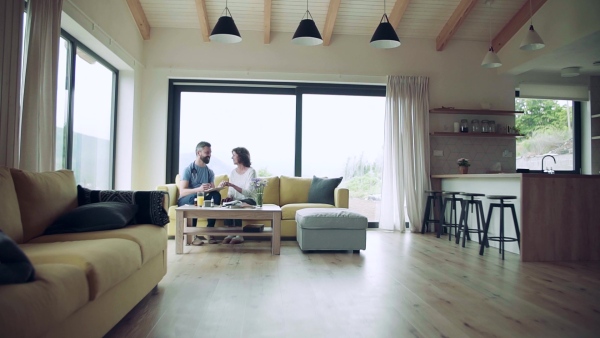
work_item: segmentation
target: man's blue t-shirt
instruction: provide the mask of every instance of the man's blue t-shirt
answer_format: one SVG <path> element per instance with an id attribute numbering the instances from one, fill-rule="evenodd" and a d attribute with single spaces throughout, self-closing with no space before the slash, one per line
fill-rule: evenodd
<path id="1" fill-rule="evenodd" d="M 214 172 L 207 166 L 202 167 L 198 166 L 194 163 L 186 166 L 183 172 L 181 180 L 188 181 L 188 187 L 192 189 L 196 188 L 205 183 L 214 183 Z"/>

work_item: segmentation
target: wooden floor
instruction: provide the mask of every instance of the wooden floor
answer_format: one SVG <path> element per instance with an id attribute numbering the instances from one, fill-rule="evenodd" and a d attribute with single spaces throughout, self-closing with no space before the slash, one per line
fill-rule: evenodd
<path id="1" fill-rule="evenodd" d="M 520 263 L 518 255 L 507 253 L 505 262 L 501 260 L 497 250 L 486 251 L 485 256 L 479 256 L 476 242 L 470 242 L 464 249 L 445 239 L 436 239 L 434 235 L 406 234 L 369 229 L 367 250 L 356 254 L 349 252 L 320 252 L 302 253 L 294 241 L 282 241 L 281 256 L 272 256 L 269 242 L 247 241 L 241 245 L 223 245 L 185 246 L 183 255 L 175 255 L 174 241 L 169 241 L 168 273 L 159 285 L 159 293 L 144 298 L 106 337 L 354 337 L 600 337 L 600 262 L 558 263 Z"/>

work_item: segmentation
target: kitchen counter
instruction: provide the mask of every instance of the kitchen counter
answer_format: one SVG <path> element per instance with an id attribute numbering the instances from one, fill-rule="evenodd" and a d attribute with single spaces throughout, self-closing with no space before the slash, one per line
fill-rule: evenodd
<path id="1" fill-rule="evenodd" d="M 431 175 L 432 188 L 438 190 L 482 193 L 488 195 L 513 195 L 517 197 L 514 202 L 521 233 L 521 249 L 514 243 L 506 243 L 505 249 L 510 252 L 519 253 L 523 262 L 544 261 L 571 261 L 600 260 L 600 209 L 598 205 L 600 186 L 600 175 L 549 174 L 539 173 L 502 173 L 498 174 L 463 174 Z M 497 234 L 499 227 L 496 209 L 490 225 L 490 233 Z M 505 229 L 506 236 L 515 237 L 511 218 L 506 218 Z M 482 198 L 486 217 L 490 202 L 486 198 Z M 489 244 L 497 247 L 496 241 Z M 494 255 L 494 250 L 485 253 Z"/>

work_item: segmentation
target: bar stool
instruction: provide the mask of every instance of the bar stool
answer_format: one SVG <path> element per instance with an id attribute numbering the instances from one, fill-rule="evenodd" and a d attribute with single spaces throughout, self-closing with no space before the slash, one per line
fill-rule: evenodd
<path id="1" fill-rule="evenodd" d="M 504 260 L 504 242 L 512 242 L 516 241 L 520 250 L 520 234 L 518 222 L 514 205 L 511 201 L 506 202 L 505 200 L 517 199 L 517 196 L 501 195 L 488 195 L 487 198 L 491 200 L 500 200 L 500 203 L 490 203 L 489 209 L 484 231 L 483 241 L 480 246 L 480 255 L 483 255 L 484 251 L 484 245 L 488 240 L 497 241 L 500 243 L 499 251 L 502 255 L 502 260 Z M 513 222 L 517 237 L 504 237 L 504 208 L 510 208 L 512 212 Z M 489 224 L 490 226 L 492 212 L 494 208 L 500 208 L 500 232 L 499 236 L 488 236 Z"/>
<path id="2" fill-rule="evenodd" d="M 485 194 L 477 193 L 461 193 L 461 195 L 466 197 L 464 201 L 456 237 L 456 244 L 459 244 L 460 240 L 461 232 L 463 233 L 462 238 L 462 247 L 465 247 L 466 239 L 471 240 L 470 233 L 477 233 L 478 237 L 478 243 L 482 243 L 481 233 L 482 235 L 485 225 L 485 219 L 482 201 L 476 198 L 485 196 Z M 477 223 L 477 229 L 469 229 L 468 224 L 469 214 L 474 212 L 475 211 Z M 486 246 L 489 247 L 489 243 L 486 242 Z M 469 206 L 471 206 L 471 210 L 469 213 Z M 474 206 L 475 210 L 472 210 Z"/>
<path id="3" fill-rule="evenodd" d="M 435 224 L 440 223 L 442 212 L 442 197 L 443 191 L 436 191 L 424 190 L 428 194 L 427 199 L 426 206 L 423 218 L 421 233 L 424 234 L 426 230 L 429 231 L 429 223 L 433 223 Z M 440 218 L 435 218 L 436 206 L 436 202 L 438 202 L 437 210 Z M 431 218 L 431 213 L 433 210 L 433 218 Z"/>
<path id="4" fill-rule="evenodd" d="M 452 234 L 452 228 L 458 229 L 459 223 L 457 223 L 457 204 L 459 201 L 462 209 L 463 199 L 456 196 L 462 193 L 458 192 L 452 192 L 444 191 L 443 196 L 450 195 L 450 197 L 444 197 L 443 202 L 440 227 L 438 227 L 437 238 L 440 238 L 442 233 L 442 228 L 449 228 L 448 232 L 449 234 L 449 240 L 451 240 Z M 451 223 L 446 222 L 445 216 L 448 204 L 450 201 L 450 215 L 449 219 Z"/>

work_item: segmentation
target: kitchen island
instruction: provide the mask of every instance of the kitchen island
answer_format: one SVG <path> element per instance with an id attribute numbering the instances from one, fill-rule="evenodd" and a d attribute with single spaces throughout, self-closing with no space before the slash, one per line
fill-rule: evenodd
<path id="1" fill-rule="evenodd" d="M 516 243 L 505 243 L 506 251 L 520 254 L 521 260 L 525 262 L 546 261 L 573 261 L 600 260 L 600 196 L 600 175 L 536 174 L 514 174 L 467 174 L 431 175 L 432 189 L 439 190 L 480 193 L 488 195 L 513 195 L 518 197 L 514 202 L 521 233 L 521 246 L 520 251 Z M 505 236 L 516 237 L 510 212 L 506 210 L 505 219 Z M 499 215 L 496 209 L 492 218 L 489 233 L 497 234 L 499 227 Z M 486 218 L 490 202 L 486 198 L 482 198 Z M 490 246 L 497 246 L 498 242 L 490 242 Z M 496 254 L 493 249 L 485 254 Z"/>

